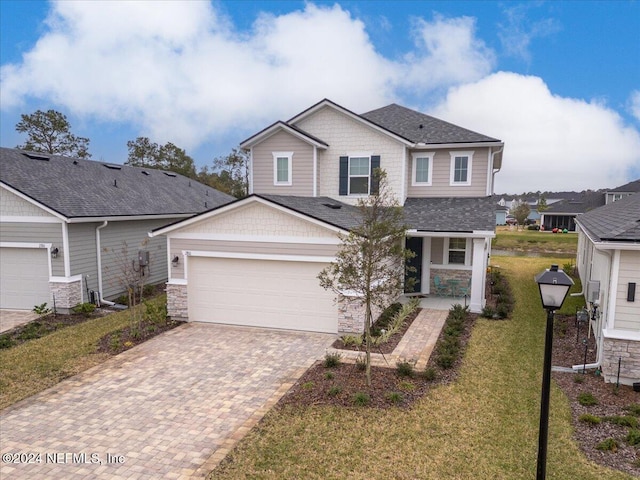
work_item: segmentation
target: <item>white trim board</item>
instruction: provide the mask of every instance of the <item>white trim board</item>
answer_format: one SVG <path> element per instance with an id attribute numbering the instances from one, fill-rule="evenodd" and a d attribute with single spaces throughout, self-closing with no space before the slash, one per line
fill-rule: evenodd
<path id="1" fill-rule="evenodd" d="M 309 244 L 336 245 L 342 244 L 338 238 L 318 237 L 282 236 L 247 235 L 233 234 L 207 233 L 179 233 L 166 235 L 168 239 L 197 240 L 227 241 L 240 242 L 251 242 L 276 243 Z"/>
<path id="2" fill-rule="evenodd" d="M 238 259 L 259 260 L 305 262 L 328 263 L 336 260 L 334 256 L 313 256 L 291 255 L 269 254 L 242 253 L 230 252 L 208 251 L 184 251 L 184 254 L 188 257 L 199 257 L 222 258 Z"/>

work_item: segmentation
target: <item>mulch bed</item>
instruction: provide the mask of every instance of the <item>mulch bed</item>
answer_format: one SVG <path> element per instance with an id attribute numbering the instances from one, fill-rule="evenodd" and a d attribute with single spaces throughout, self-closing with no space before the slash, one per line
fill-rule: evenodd
<path id="1" fill-rule="evenodd" d="M 150 339 L 164 332 L 179 326 L 186 322 L 173 320 L 168 318 L 163 321 L 141 320 L 137 326 L 130 326 L 104 336 L 99 340 L 97 352 L 106 353 L 115 355 L 129 349 Z"/>
<path id="2" fill-rule="evenodd" d="M 366 407 L 382 409 L 394 407 L 409 408 L 432 388 L 450 382 L 456 378 L 477 315 L 469 314 L 465 324 L 464 331 L 460 337 L 461 348 L 459 357 L 451 368 L 443 369 L 435 363 L 435 354 L 431 356 L 425 371 L 417 371 L 411 376 L 403 376 L 399 374 L 395 364 L 388 367 L 371 367 L 372 386 L 367 387 L 365 373 L 357 364 L 343 363 L 333 368 L 327 368 L 321 360 L 315 363 L 278 402 L 277 409 L 288 405 L 303 406 L 322 405 L 361 408 L 356 402 L 356 395 L 367 394 L 369 399 Z M 424 372 L 430 369 L 435 373 L 434 379 L 428 379 Z M 401 334 L 397 342 L 401 339 Z"/>
<path id="3" fill-rule="evenodd" d="M 579 420 L 580 415 L 591 414 L 599 417 L 631 415 L 625 408 L 640 403 L 640 393 L 633 391 L 632 387 L 621 385 L 617 389 L 615 383 L 605 383 L 602 376 L 596 376 L 592 370 L 585 374 L 575 373 L 553 372 L 552 377 L 568 397 L 571 408 L 575 439 L 586 456 L 594 462 L 635 475 L 640 477 L 640 448 L 628 445 L 625 439 L 630 427 L 620 426 L 604 420 L 600 424 L 592 425 Z M 574 316 L 556 315 L 554 332 L 553 359 L 553 366 L 570 367 L 584 362 L 586 326 L 581 324 L 579 333 Z M 616 451 L 602 451 L 595 448 L 598 444 L 609 437 L 617 440 L 618 446 Z M 595 362 L 596 358 L 595 340 L 593 333 L 586 343 L 587 351 L 587 363 Z M 599 405 L 587 406 L 580 405 L 577 399 L 580 393 L 591 393 L 597 400 Z"/>
<path id="4" fill-rule="evenodd" d="M 421 310 L 422 309 L 418 308 L 406 318 L 401 328 L 394 334 L 390 337 L 388 341 L 380 345 L 373 346 L 370 352 L 374 353 L 391 354 L 396 347 Z M 350 345 L 346 346 L 340 337 L 332 345 L 333 348 L 353 351 L 364 351 L 366 345 L 364 344 L 360 346 Z"/>

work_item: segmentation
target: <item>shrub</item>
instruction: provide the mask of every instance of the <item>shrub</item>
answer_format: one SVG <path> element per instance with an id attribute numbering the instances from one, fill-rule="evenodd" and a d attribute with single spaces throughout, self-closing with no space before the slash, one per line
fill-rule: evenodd
<path id="1" fill-rule="evenodd" d="M 379 336 L 382 329 L 387 329 L 392 319 L 402 308 L 402 304 L 397 302 L 392 304 L 384 310 L 378 318 L 374 323 L 371 330 L 372 336 Z"/>
<path id="2" fill-rule="evenodd" d="M 635 446 L 640 445 L 640 430 L 634 428 L 629 431 L 627 435 L 626 440 L 629 445 Z"/>
<path id="3" fill-rule="evenodd" d="M 398 387 L 402 390 L 410 392 L 415 390 L 416 386 L 414 383 L 408 381 L 404 381 L 399 383 Z"/>
<path id="4" fill-rule="evenodd" d="M 487 305 L 482 309 L 481 316 L 485 318 L 493 318 L 496 313 L 495 309 L 492 307 Z"/>
<path id="5" fill-rule="evenodd" d="M 626 416 L 621 416 L 617 415 L 615 416 L 608 416 L 604 417 L 605 420 L 616 425 L 628 427 L 637 428 L 638 426 L 638 420 L 636 417 L 628 415 Z"/>
<path id="6" fill-rule="evenodd" d="M 167 319 L 167 307 L 166 303 L 161 303 L 161 304 L 144 301 L 143 303 L 145 307 L 145 312 L 144 316 L 145 320 L 149 321 L 156 324 L 165 324 Z"/>
<path id="7" fill-rule="evenodd" d="M 590 414 L 583 414 L 579 416 L 579 421 L 589 424 L 594 425 L 600 424 L 601 422 L 601 418 L 597 416 Z"/>
<path id="8" fill-rule="evenodd" d="M 401 377 L 413 377 L 414 373 L 414 363 L 405 360 L 401 361 L 399 360 L 396 364 L 396 370 L 397 374 Z"/>
<path id="9" fill-rule="evenodd" d="M 332 397 L 336 396 L 342 392 L 342 387 L 338 385 L 334 385 L 330 387 L 327 393 L 328 393 L 328 395 Z"/>
<path id="10" fill-rule="evenodd" d="M 308 382 L 304 382 L 306 383 L 302 384 L 302 388 L 305 390 L 309 390 L 313 389 L 314 385 L 314 382 L 310 381 Z"/>
<path id="11" fill-rule="evenodd" d="M 342 355 L 340 353 L 334 352 L 336 353 L 327 353 L 325 354 L 324 363 L 325 368 L 334 368 L 338 366 L 341 362 Z"/>
<path id="12" fill-rule="evenodd" d="M 344 346 L 348 347 L 353 346 L 361 346 L 363 342 L 363 339 L 362 335 L 345 335 L 342 337 L 342 341 L 344 345 Z"/>
<path id="13" fill-rule="evenodd" d="M 356 368 L 361 371 L 367 370 L 366 369 L 366 358 L 363 356 L 358 356 L 355 361 Z"/>
<path id="14" fill-rule="evenodd" d="M 334 374 L 331 372 L 326 372 L 325 375 L 325 379 L 326 379 L 330 380 L 334 378 Z"/>
<path id="15" fill-rule="evenodd" d="M 618 448 L 618 442 L 613 438 L 608 438 L 600 442 L 596 447 L 596 449 L 603 451 L 607 451 L 616 452 Z"/>
<path id="16" fill-rule="evenodd" d="M 81 303 L 77 305 L 72 309 L 73 313 L 77 314 L 81 314 L 85 316 L 86 317 L 88 317 L 95 311 L 96 307 L 93 303 L 87 302 L 83 303 Z"/>
<path id="17" fill-rule="evenodd" d="M 624 408 L 624 409 L 633 415 L 638 416 L 640 416 L 640 404 L 638 404 L 634 403 Z"/>
<path id="18" fill-rule="evenodd" d="M 448 354 L 442 354 L 438 356 L 436 361 L 437 365 L 444 369 L 448 369 L 452 367 L 454 364 L 456 359 L 454 355 Z"/>
<path id="19" fill-rule="evenodd" d="M 365 406 L 369 404 L 370 402 L 370 397 L 367 393 L 363 392 L 356 392 L 354 395 L 353 399 L 353 403 L 358 406 Z"/>
<path id="20" fill-rule="evenodd" d="M 436 376 L 436 370 L 432 367 L 427 367 L 424 372 L 424 376 L 425 380 L 430 381 L 431 381 L 435 380 Z"/>
<path id="21" fill-rule="evenodd" d="M 397 404 L 402 402 L 403 398 L 404 398 L 402 393 L 398 392 L 388 392 L 386 395 L 387 400 L 391 403 L 393 404 Z"/>
<path id="22" fill-rule="evenodd" d="M 19 340 L 28 340 L 33 339 L 40 338 L 41 334 L 41 330 L 42 325 L 39 321 L 34 321 L 25 325 L 18 336 Z"/>
<path id="23" fill-rule="evenodd" d="M 0 349 L 4 349 L 12 347 L 14 344 L 14 342 L 10 336 L 5 334 L 0 336 Z"/>
<path id="24" fill-rule="evenodd" d="M 577 398 L 579 403 L 584 406 L 590 406 L 597 405 L 598 403 L 597 399 L 590 393 L 587 392 L 583 392 L 579 394 Z"/>
<path id="25" fill-rule="evenodd" d="M 47 303 L 45 302 L 39 305 L 35 305 L 32 311 L 37 314 L 40 315 L 44 315 L 49 313 L 53 310 L 47 307 Z"/>

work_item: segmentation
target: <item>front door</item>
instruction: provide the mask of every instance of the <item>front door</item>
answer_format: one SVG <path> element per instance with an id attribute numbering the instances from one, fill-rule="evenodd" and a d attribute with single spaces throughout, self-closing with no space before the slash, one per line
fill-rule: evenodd
<path id="1" fill-rule="evenodd" d="M 412 267 L 416 270 L 406 273 L 405 281 L 405 285 L 409 284 L 406 279 L 413 278 L 414 282 L 412 288 L 409 289 L 405 286 L 405 293 L 420 293 L 422 290 L 421 286 L 423 253 L 423 237 L 407 237 L 405 247 L 416 255 L 407 261 L 408 266 Z"/>

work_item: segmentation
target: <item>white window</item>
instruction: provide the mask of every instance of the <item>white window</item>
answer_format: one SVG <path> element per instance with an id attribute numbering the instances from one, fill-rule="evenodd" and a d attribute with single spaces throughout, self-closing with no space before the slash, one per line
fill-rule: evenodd
<path id="1" fill-rule="evenodd" d="M 348 185 L 348 195 L 369 195 L 371 169 L 370 166 L 370 157 L 358 156 L 360 157 L 349 157 L 348 178 L 349 176 Z"/>
<path id="2" fill-rule="evenodd" d="M 450 186 L 471 185 L 472 163 L 473 151 L 466 152 L 450 152 L 451 158 L 450 181 Z"/>
<path id="3" fill-rule="evenodd" d="M 467 256 L 467 240 L 464 238 L 450 238 L 448 244 L 448 264 L 456 264 L 465 265 Z"/>
<path id="4" fill-rule="evenodd" d="M 434 152 L 422 152 L 413 154 L 412 173 L 412 186 L 432 186 L 432 180 L 433 160 Z"/>
<path id="5" fill-rule="evenodd" d="M 274 173 L 274 185 L 283 186 L 292 185 L 292 160 L 293 152 L 272 152 L 274 163 L 273 169 Z"/>

